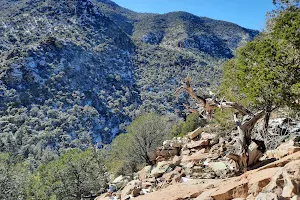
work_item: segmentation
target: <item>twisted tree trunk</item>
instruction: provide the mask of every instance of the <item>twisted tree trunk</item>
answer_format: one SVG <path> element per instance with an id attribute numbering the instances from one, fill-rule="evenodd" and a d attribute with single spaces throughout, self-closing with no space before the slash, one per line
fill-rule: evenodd
<path id="1" fill-rule="evenodd" d="M 239 151 L 235 154 L 230 154 L 226 157 L 233 159 L 238 165 L 240 170 L 246 171 L 248 166 L 254 165 L 258 161 L 262 154 L 265 148 L 263 141 L 251 140 L 251 134 L 254 127 L 258 120 L 262 118 L 266 113 L 264 109 L 256 113 L 253 113 L 249 110 L 243 106 L 235 102 L 218 101 L 215 97 L 210 98 L 206 98 L 199 96 L 195 95 L 191 86 L 190 81 L 190 77 L 188 76 L 184 85 L 178 88 L 175 93 L 177 97 L 180 93 L 184 91 L 188 92 L 191 97 L 195 100 L 198 106 L 202 106 L 208 115 L 208 119 L 212 119 L 212 115 L 214 110 L 219 107 L 219 108 L 232 109 L 238 111 L 238 112 L 234 114 L 234 120 L 238 129 L 239 135 L 237 142 L 239 147 Z M 243 120 L 238 120 L 238 114 L 241 114 L 243 116 Z M 267 112 L 266 120 L 269 121 L 269 112 Z M 185 108 L 189 108 L 186 104 Z M 196 110 L 190 110 L 194 112 Z"/>
<path id="2" fill-rule="evenodd" d="M 255 143 L 251 140 L 251 134 L 255 124 L 256 124 L 258 120 L 262 118 L 265 114 L 264 110 L 258 112 L 251 116 L 247 115 L 244 118 L 242 122 L 237 118 L 237 113 L 234 114 L 234 120 L 236 123 L 238 130 L 239 134 L 238 141 L 237 141 L 239 145 L 239 151 L 237 155 L 232 154 L 228 155 L 228 157 L 234 160 L 238 163 L 239 168 L 244 171 L 246 171 L 248 166 L 252 165 L 256 163 L 260 157 L 262 152 L 258 151 L 259 144 Z M 265 144 L 261 144 L 259 145 L 263 145 Z M 249 146 L 252 145 L 252 147 Z"/>

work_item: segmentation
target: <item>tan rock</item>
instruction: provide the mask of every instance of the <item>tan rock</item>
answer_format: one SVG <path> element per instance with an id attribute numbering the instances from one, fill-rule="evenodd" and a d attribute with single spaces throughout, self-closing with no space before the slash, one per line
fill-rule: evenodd
<path id="1" fill-rule="evenodd" d="M 201 140 L 209 141 L 210 145 L 213 145 L 218 143 L 219 142 L 218 135 L 213 133 L 207 133 L 203 132 L 202 134 L 201 132 Z"/>
<path id="2" fill-rule="evenodd" d="M 282 169 L 280 168 L 270 168 L 272 169 L 267 169 L 260 171 L 256 171 L 255 173 L 251 173 L 246 176 L 245 177 L 246 174 L 243 175 L 239 177 L 232 178 L 227 181 L 216 187 L 216 190 L 210 192 L 210 196 L 214 198 L 212 199 L 219 200 L 223 200 L 238 198 L 247 198 L 251 194 L 254 196 L 262 190 L 262 188 L 270 182 L 275 173 Z"/>
<path id="3" fill-rule="evenodd" d="M 206 153 L 203 154 L 202 152 L 197 152 L 193 154 L 186 156 L 188 155 L 182 156 L 182 158 L 181 163 L 185 163 L 193 161 L 195 162 L 199 162 L 199 161 L 207 158 L 211 156 L 210 154 Z"/>
<path id="4" fill-rule="evenodd" d="M 177 166 L 178 165 L 180 164 L 182 158 L 178 156 L 174 156 L 173 160 L 172 161 L 173 164 Z"/>
<path id="5" fill-rule="evenodd" d="M 181 155 L 189 155 L 190 154 L 190 150 L 185 150 L 181 152 Z"/>
<path id="6" fill-rule="evenodd" d="M 295 160 L 299 160 L 300 158 L 300 152 L 295 152 L 297 153 L 294 153 L 290 155 L 286 156 L 283 158 L 279 160 L 266 165 L 256 170 L 253 171 L 261 170 L 274 167 L 280 167 L 284 166 L 291 161 Z"/>
<path id="7" fill-rule="evenodd" d="M 257 200 L 278 200 L 278 196 L 276 194 L 272 193 L 261 193 L 254 199 Z"/>
<path id="8" fill-rule="evenodd" d="M 174 183 L 174 180 L 178 175 L 183 176 L 180 172 L 181 168 L 168 173 L 164 172 L 159 179 L 167 181 L 162 183 L 164 189 L 153 188 L 159 190 L 135 198 L 138 200 L 170 200 L 175 199 L 179 200 L 183 199 L 208 200 L 228 200 L 237 198 L 241 199 L 254 200 L 256 199 L 261 200 L 278 199 L 283 197 L 288 199 L 293 198 L 295 200 L 299 197 L 300 191 L 300 152 L 296 152 L 281 159 L 257 169 L 249 171 L 238 177 L 229 178 L 224 180 L 217 180 L 201 179 L 197 180 L 186 177 L 181 177 L 182 183 L 173 184 L 169 186 L 165 182 Z M 181 165 L 184 166 L 190 163 L 196 163 L 196 168 L 199 164 L 199 173 L 203 173 L 201 167 L 205 170 L 210 168 L 201 166 L 206 158 L 208 162 L 208 166 L 212 161 L 210 154 L 197 152 L 189 156 L 182 156 Z M 166 163 L 173 163 L 171 161 Z M 194 171 L 195 167 L 192 168 Z"/>
<path id="9" fill-rule="evenodd" d="M 171 163 L 170 162 L 162 161 L 164 162 L 160 162 L 152 169 L 151 174 L 152 177 L 159 177 L 163 175 L 169 167 Z"/>
<path id="10" fill-rule="evenodd" d="M 289 155 L 300 151 L 299 143 L 294 141 L 297 139 L 295 138 L 291 140 L 282 144 L 274 150 L 270 150 L 266 152 L 266 154 L 268 157 L 269 158 L 275 158 L 279 159 L 287 155 Z"/>
<path id="11" fill-rule="evenodd" d="M 300 151 L 300 147 L 293 147 L 288 149 L 288 153 L 289 155 Z"/>
<path id="12" fill-rule="evenodd" d="M 188 133 L 187 136 L 191 139 L 193 139 L 200 135 L 202 131 L 202 128 L 201 127 L 197 128 L 197 129 L 193 131 Z"/>
<path id="13" fill-rule="evenodd" d="M 137 191 L 140 191 L 141 189 L 142 184 L 141 181 L 137 180 L 132 180 L 134 181 L 129 182 L 124 188 L 121 193 L 121 199 L 124 200 L 122 199 L 127 199 L 128 194 L 129 195 L 132 195 L 132 193 L 137 194 Z"/>
<path id="14" fill-rule="evenodd" d="M 300 200 L 300 196 L 298 195 L 296 195 L 294 196 L 289 200 Z"/>
<path id="15" fill-rule="evenodd" d="M 176 182 L 176 180 L 178 180 L 181 175 L 180 173 L 176 171 L 174 171 L 167 173 L 163 174 L 162 178 L 166 181 L 165 182 L 169 183 L 172 182 Z"/>
<path id="16" fill-rule="evenodd" d="M 247 196 L 246 200 L 255 200 L 255 197 L 251 194 Z"/>
<path id="17" fill-rule="evenodd" d="M 110 195 L 111 197 L 112 193 L 107 193 L 103 194 L 95 198 L 94 200 L 110 200 Z"/>
<path id="18" fill-rule="evenodd" d="M 217 190 L 211 194 L 210 194 L 213 199 L 216 200 L 228 200 L 236 198 L 246 198 L 248 195 L 248 183 L 247 185 L 248 180 L 246 179 L 241 179 L 243 180 L 229 182 L 218 188 L 218 190 Z"/>
<path id="19" fill-rule="evenodd" d="M 149 178 L 151 176 L 151 172 L 152 166 L 148 165 L 150 166 L 145 166 L 143 169 L 138 172 L 139 178 L 141 180 L 143 180 Z"/>
<path id="20" fill-rule="evenodd" d="M 150 178 L 146 179 L 145 178 L 144 182 L 155 183 L 156 181 L 155 177 Z"/>
<path id="21" fill-rule="evenodd" d="M 216 172 L 219 171 L 224 171 L 228 169 L 227 165 L 223 162 L 212 162 L 207 165 L 212 169 L 212 170 Z"/>
<path id="22" fill-rule="evenodd" d="M 188 168 L 193 168 L 195 165 L 195 161 L 194 163 L 193 161 L 188 163 L 183 167 Z"/>
<path id="23" fill-rule="evenodd" d="M 292 187 L 288 185 L 286 186 L 284 186 L 281 196 L 286 198 L 290 198 L 294 196 L 293 189 L 294 191 L 294 187 Z"/>
<path id="24" fill-rule="evenodd" d="M 163 162 L 161 161 L 166 161 L 168 159 L 162 156 L 158 156 L 156 159 L 156 163 Z"/>
<path id="25" fill-rule="evenodd" d="M 132 197 L 136 197 L 140 195 L 141 188 L 134 188 L 131 193 L 131 195 Z"/>
<path id="26" fill-rule="evenodd" d="M 186 144 L 187 148 L 190 149 L 201 147 L 208 146 L 209 144 L 209 140 L 201 140 L 197 141 L 191 141 L 191 142 Z"/>
<path id="27" fill-rule="evenodd" d="M 112 181 L 112 184 L 118 189 L 123 187 L 129 182 L 130 178 L 131 177 L 121 175 L 119 176 Z"/>
<path id="28" fill-rule="evenodd" d="M 280 170 L 274 175 L 271 181 L 264 189 L 264 191 L 269 192 L 274 192 L 282 190 L 282 192 L 281 196 L 285 197 L 286 198 L 290 198 L 294 196 L 295 195 L 299 195 L 300 193 L 300 160 L 294 160 L 296 161 L 292 161 L 287 164 Z M 294 156 L 298 153 L 295 153 Z"/>
<path id="29" fill-rule="evenodd" d="M 134 199 L 136 200 L 175 200 L 190 199 L 195 198 L 198 196 L 208 187 L 221 181 L 219 180 L 196 180 L 194 181 L 190 181 L 183 183 L 172 184 L 166 188 L 144 195 L 139 196 Z M 203 200 L 205 199 L 200 199 Z"/>
<path id="30" fill-rule="evenodd" d="M 169 145 L 172 147 L 178 148 L 182 148 L 182 147 L 185 142 L 185 140 L 184 142 L 181 138 L 180 140 L 173 140 L 171 144 Z"/>
<path id="31" fill-rule="evenodd" d="M 214 189 L 210 189 L 206 190 L 199 195 L 195 200 L 214 200 L 211 196 L 211 194 L 217 190 L 217 188 L 212 188 Z"/>
<path id="32" fill-rule="evenodd" d="M 179 151 L 179 150 L 178 148 L 174 148 L 172 149 L 165 149 L 157 150 L 156 152 L 157 156 L 161 156 L 166 158 L 176 156 L 174 155 L 178 155 Z"/>
<path id="33" fill-rule="evenodd" d="M 181 148 L 183 144 L 183 141 L 181 140 L 174 139 L 172 140 L 167 140 L 163 142 L 163 147 L 168 148 L 172 147 L 175 148 Z"/>
<path id="34" fill-rule="evenodd" d="M 275 174 L 283 168 L 280 167 L 276 167 L 278 168 L 273 168 L 262 170 L 248 176 L 247 178 L 249 179 L 248 184 L 248 194 L 252 194 L 253 196 L 257 196 L 257 194 L 261 192 L 266 185 L 268 185 Z"/>
<path id="35" fill-rule="evenodd" d="M 110 200 L 110 197 L 104 197 L 98 196 L 100 197 L 97 197 L 93 200 Z"/>
<path id="36" fill-rule="evenodd" d="M 174 170 L 175 171 L 179 172 L 179 174 L 182 170 L 182 168 L 178 166 L 176 166 Z"/>
<path id="37" fill-rule="evenodd" d="M 148 188 L 152 186 L 153 184 L 149 182 L 142 182 L 142 186 L 140 187 L 144 188 Z"/>
<path id="38" fill-rule="evenodd" d="M 105 193 L 103 197 L 108 197 L 112 196 L 112 192 L 109 192 Z"/>

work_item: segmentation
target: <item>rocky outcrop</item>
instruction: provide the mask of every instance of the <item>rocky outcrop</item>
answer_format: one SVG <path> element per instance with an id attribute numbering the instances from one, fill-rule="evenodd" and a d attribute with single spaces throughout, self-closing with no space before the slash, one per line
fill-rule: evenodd
<path id="1" fill-rule="evenodd" d="M 237 177 L 213 180 L 209 179 L 198 179 L 194 180 L 192 179 L 171 185 L 163 189 L 153 192 L 149 194 L 140 196 L 135 199 L 140 200 L 149 200 L 154 199 L 158 200 L 185 199 L 192 199 L 203 200 L 207 199 L 222 200 L 239 199 L 256 200 L 261 199 L 265 200 L 272 199 L 295 199 L 299 198 L 300 181 L 300 176 L 299 172 L 300 166 L 300 152 L 289 155 L 290 159 L 297 159 L 286 164 L 287 159 L 284 158 L 278 161 L 277 160 L 277 165 L 283 167 L 278 167 L 274 166 L 269 168 L 264 167 L 250 171 Z"/>
<path id="2" fill-rule="evenodd" d="M 183 138 L 176 138 L 164 142 L 162 146 L 155 151 L 155 163 L 151 166 L 145 166 L 142 170 L 138 172 L 138 177 L 134 180 L 128 183 L 121 192 L 121 199 L 126 199 L 135 198 L 139 200 L 149 200 L 153 199 L 157 200 L 188 199 L 206 200 L 211 199 L 217 200 L 242 199 L 246 200 L 269 199 L 295 199 L 299 198 L 300 192 L 300 151 L 298 151 L 299 141 L 299 137 L 295 137 L 286 142 L 281 144 L 278 148 L 272 151 L 283 152 L 277 161 L 274 157 L 270 156 L 270 152 L 266 152 L 257 165 L 250 167 L 254 169 L 243 174 L 239 174 L 236 164 L 233 160 L 229 159 L 224 156 L 231 145 L 228 139 L 219 138 L 218 134 L 212 134 L 201 132 L 201 129 L 197 129 Z M 108 194 L 114 198 L 118 193 Z"/>

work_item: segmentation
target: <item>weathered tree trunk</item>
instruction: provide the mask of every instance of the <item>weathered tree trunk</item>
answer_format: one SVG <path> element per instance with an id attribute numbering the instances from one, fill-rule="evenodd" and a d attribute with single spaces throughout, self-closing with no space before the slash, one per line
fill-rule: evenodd
<path id="1" fill-rule="evenodd" d="M 268 128 L 269 124 L 269 122 L 272 110 L 272 105 L 269 105 L 268 107 L 267 105 L 266 112 L 264 123 L 264 131 L 266 132 Z"/>
<path id="2" fill-rule="evenodd" d="M 193 99 L 196 100 L 198 106 L 203 108 L 208 116 L 208 119 L 212 119 L 212 115 L 215 109 L 218 108 L 233 109 L 239 112 L 234 114 L 234 120 L 237 126 L 239 134 L 238 140 L 239 150 L 237 154 L 231 154 L 227 156 L 237 162 L 237 163 L 241 170 L 245 171 L 249 165 L 253 165 L 258 161 L 262 154 L 261 148 L 262 150 L 264 147 L 264 143 L 261 141 L 251 141 L 251 134 L 254 127 L 258 120 L 262 118 L 266 113 L 264 109 L 254 114 L 249 110 L 241 105 L 235 102 L 218 101 L 216 98 L 206 98 L 195 95 L 191 86 L 190 81 L 190 77 L 188 76 L 184 85 L 180 87 L 176 90 L 175 95 L 178 97 L 179 94 L 184 91 L 188 92 Z M 268 123 L 270 117 L 270 113 L 267 107 L 267 115 L 265 119 Z M 239 120 L 237 116 L 239 113 L 244 117 L 242 121 Z M 266 128 L 269 124 L 265 123 Z M 189 108 L 188 105 L 184 107 Z M 269 109 L 271 111 L 271 105 Z M 195 112 L 195 110 L 192 111 Z"/>
<path id="3" fill-rule="evenodd" d="M 264 116 L 265 112 L 264 110 L 258 112 L 251 116 L 247 115 L 244 118 L 242 122 L 237 118 L 238 113 L 234 113 L 234 120 L 236 123 L 238 130 L 239 134 L 238 141 L 239 146 L 239 150 L 237 155 L 231 155 L 227 157 L 231 158 L 237 162 L 240 168 L 244 171 L 246 171 L 248 166 L 256 163 L 259 158 L 259 156 L 260 152 L 255 148 L 249 148 L 250 145 L 252 141 L 251 138 L 251 133 L 253 129 L 256 122 Z M 256 145 L 253 142 L 252 146 Z"/>

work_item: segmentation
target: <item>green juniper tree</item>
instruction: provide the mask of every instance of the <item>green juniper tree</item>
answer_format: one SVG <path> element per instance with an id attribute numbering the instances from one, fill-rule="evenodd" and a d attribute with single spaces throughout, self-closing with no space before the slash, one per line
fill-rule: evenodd
<path id="1" fill-rule="evenodd" d="M 236 52 L 236 57 L 225 63 L 223 67 L 224 71 L 224 77 L 222 83 L 221 89 L 228 99 L 239 101 L 245 105 L 251 105 L 255 107 L 266 111 L 265 126 L 267 129 L 270 113 L 275 109 L 282 106 L 297 106 L 296 102 L 300 97 L 299 89 L 300 83 L 300 63 L 299 54 L 300 56 L 299 39 L 300 15 L 299 8 L 292 6 L 279 13 L 277 17 L 271 31 L 263 33 L 253 41 L 248 43 Z"/>
<path id="2" fill-rule="evenodd" d="M 38 200 L 47 199 L 63 199 L 67 200 L 72 199 L 77 199 L 79 200 L 83 197 L 94 197 L 101 189 L 106 187 L 106 180 L 104 176 L 104 169 L 102 165 L 100 165 L 93 150 L 89 149 L 85 151 L 78 149 L 69 149 L 56 160 L 40 166 L 32 176 L 27 191 L 27 199 L 40 199 Z"/>

